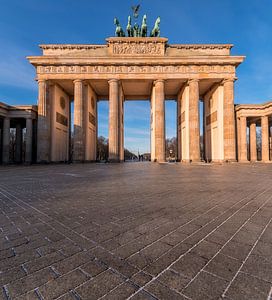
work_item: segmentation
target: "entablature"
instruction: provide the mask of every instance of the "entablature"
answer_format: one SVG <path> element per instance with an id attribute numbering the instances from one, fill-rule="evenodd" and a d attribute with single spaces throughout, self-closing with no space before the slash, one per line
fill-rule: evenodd
<path id="1" fill-rule="evenodd" d="M 254 117 L 271 116 L 272 114 L 272 101 L 270 101 L 263 104 L 244 104 L 236 105 L 235 108 L 236 114 L 238 118 L 241 117 Z"/>

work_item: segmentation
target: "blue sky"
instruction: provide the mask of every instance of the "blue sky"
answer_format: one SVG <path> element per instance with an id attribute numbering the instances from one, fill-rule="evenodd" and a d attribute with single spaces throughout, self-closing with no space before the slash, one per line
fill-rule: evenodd
<path id="1" fill-rule="evenodd" d="M 29 55 L 39 55 L 38 43 L 78 43 L 103 44 L 105 39 L 114 34 L 113 17 L 118 17 L 124 27 L 132 4 L 142 3 L 142 13 L 148 14 L 148 25 L 152 26 L 157 16 L 161 16 L 161 35 L 168 38 L 170 43 L 234 43 L 232 54 L 247 55 L 246 61 L 237 69 L 238 82 L 236 82 L 235 103 L 261 103 L 272 99 L 272 20 L 271 16 L 272 6 L 272 0 L 206 0 L 141 0 L 137 1 L 125 0 L 106 1 L 90 0 L 0 0 L 0 101 L 6 102 L 10 104 L 35 104 L 37 97 L 37 87 L 34 80 L 35 74 L 33 67 L 29 65 L 25 57 Z M 132 150 L 149 151 L 149 102 L 133 102 L 125 103 L 125 145 Z M 166 102 L 166 109 L 167 137 L 175 136 L 175 124 L 176 112 L 174 102 Z M 108 104 L 102 101 L 99 105 L 99 134 L 107 135 Z"/>

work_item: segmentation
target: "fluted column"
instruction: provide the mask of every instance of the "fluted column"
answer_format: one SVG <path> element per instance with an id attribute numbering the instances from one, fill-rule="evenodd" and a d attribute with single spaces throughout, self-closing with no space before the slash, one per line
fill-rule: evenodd
<path id="1" fill-rule="evenodd" d="M 22 127 L 21 123 L 18 122 L 16 125 L 16 140 L 15 155 L 15 159 L 16 163 L 20 163 L 22 160 Z"/>
<path id="2" fill-rule="evenodd" d="M 123 162 L 124 160 L 124 95 L 123 91 L 120 86 L 119 92 L 120 90 L 119 97 L 119 133 L 118 131 L 119 137 L 119 156 L 120 162 Z"/>
<path id="3" fill-rule="evenodd" d="M 3 163 L 9 163 L 9 158 L 10 134 L 10 118 L 6 117 L 5 116 L 3 123 L 3 145 L 2 159 Z"/>
<path id="4" fill-rule="evenodd" d="M 227 79 L 223 81 L 224 91 L 224 153 L 225 161 L 236 161 L 236 145 L 235 128 L 235 124 L 234 101 L 234 80 L 232 79 Z"/>
<path id="5" fill-rule="evenodd" d="M 84 85 L 82 80 L 75 80 L 74 83 L 74 147 L 73 160 L 76 161 L 84 161 L 85 157 L 85 147 L 84 143 L 85 139 L 84 120 L 84 98 L 83 100 L 84 92 Z"/>
<path id="6" fill-rule="evenodd" d="M 250 161 L 252 162 L 256 162 L 257 160 L 257 150 L 256 133 L 256 124 L 255 122 L 251 122 L 250 125 Z"/>
<path id="7" fill-rule="evenodd" d="M 119 147 L 119 108 L 119 82 L 117 79 L 113 79 L 109 81 L 109 160 L 113 162 L 119 162 L 120 158 Z"/>
<path id="8" fill-rule="evenodd" d="M 269 131 L 268 120 L 268 116 L 264 116 L 261 118 L 262 134 L 262 161 L 264 162 L 268 162 L 269 160 Z"/>
<path id="9" fill-rule="evenodd" d="M 189 81 L 189 127 L 190 135 L 189 139 L 190 147 L 190 161 L 192 162 L 196 162 L 200 161 L 200 131 L 199 110 L 199 80 L 195 79 L 193 79 Z"/>
<path id="10" fill-rule="evenodd" d="M 156 122 L 155 129 L 155 144 L 156 158 L 158 162 L 165 162 L 165 90 L 164 92 L 165 85 L 164 80 L 157 80 L 154 82 L 155 94 L 155 124 Z"/>
<path id="11" fill-rule="evenodd" d="M 47 85 L 47 81 L 43 80 L 39 80 L 38 83 L 38 123 L 37 134 L 38 138 L 37 143 L 37 162 L 50 162 L 50 149 L 51 145 L 50 132 L 50 96 L 49 89 Z"/>
<path id="12" fill-rule="evenodd" d="M 247 121 L 246 117 L 240 117 L 240 161 L 242 162 L 246 162 L 248 161 L 247 156 Z"/>
<path id="13" fill-rule="evenodd" d="M 26 118 L 26 131 L 25 142 L 26 146 L 25 153 L 25 162 L 27 163 L 31 163 L 32 161 L 32 148 L 33 140 L 32 142 L 33 134 L 33 123 L 32 119 L 28 118 L 27 120 Z"/>

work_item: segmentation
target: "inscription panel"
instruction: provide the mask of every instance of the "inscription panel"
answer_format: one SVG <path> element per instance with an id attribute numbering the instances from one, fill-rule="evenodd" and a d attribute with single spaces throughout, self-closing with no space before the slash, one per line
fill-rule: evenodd
<path id="1" fill-rule="evenodd" d="M 181 115 L 181 123 L 184 123 L 185 121 L 185 111 L 183 111 Z"/>
<path id="2" fill-rule="evenodd" d="M 96 120 L 95 116 L 91 113 L 89 111 L 89 121 L 92 125 L 96 126 Z"/>
<path id="3" fill-rule="evenodd" d="M 216 122 L 217 120 L 217 111 L 214 112 L 206 117 L 206 125 L 208 126 L 212 123 Z"/>
<path id="4" fill-rule="evenodd" d="M 162 65 L 164 66 L 154 65 L 151 66 L 147 65 L 137 65 L 133 66 L 129 65 L 115 66 L 107 66 L 103 65 L 97 66 L 92 66 L 37 66 L 37 74 L 128 74 L 126 73 L 135 74 L 150 74 L 159 73 L 188 74 L 211 73 L 220 74 L 224 73 L 231 74 L 235 74 L 235 66 L 229 65 L 205 65 L 201 66 L 195 65 Z"/>
<path id="5" fill-rule="evenodd" d="M 62 125 L 67 127 L 68 125 L 68 118 L 61 114 L 57 112 L 56 115 L 56 122 Z"/>
<path id="6" fill-rule="evenodd" d="M 163 44 L 145 43 L 130 43 L 120 44 L 116 43 L 112 45 L 112 54 L 115 55 L 164 55 L 164 46 Z"/>

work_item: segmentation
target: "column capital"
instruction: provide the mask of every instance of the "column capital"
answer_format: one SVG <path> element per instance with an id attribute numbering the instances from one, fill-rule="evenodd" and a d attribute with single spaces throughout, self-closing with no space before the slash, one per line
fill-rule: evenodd
<path id="1" fill-rule="evenodd" d="M 189 79 L 188 80 L 189 85 L 191 83 L 197 82 L 195 83 L 197 83 L 201 80 L 197 78 L 191 78 Z"/>
<path id="2" fill-rule="evenodd" d="M 232 77 L 234 78 L 226 78 L 221 81 L 221 84 L 224 85 L 224 84 L 229 82 L 234 83 L 237 79 L 237 77 Z"/>
<path id="3" fill-rule="evenodd" d="M 74 84 L 79 83 L 83 83 L 83 80 L 81 79 L 77 79 L 73 80 L 73 82 Z"/>
<path id="4" fill-rule="evenodd" d="M 36 81 L 40 84 L 41 83 L 46 83 L 48 81 L 44 79 L 39 79 Z"/>
<path id="5" fill-rule="evenodd" d="M 108 80 L 109 85 L 110 84 L 113 83 L 117 83 L 121 80 L 117 79 L 112 79 Z"/>
<path id="6" fill-rule="evenodd" d="M 164 83 L 166 81 L 163 79 L 156 79 L 158 80 L 154 80 L 154 84 L 160 83 Z"/>

